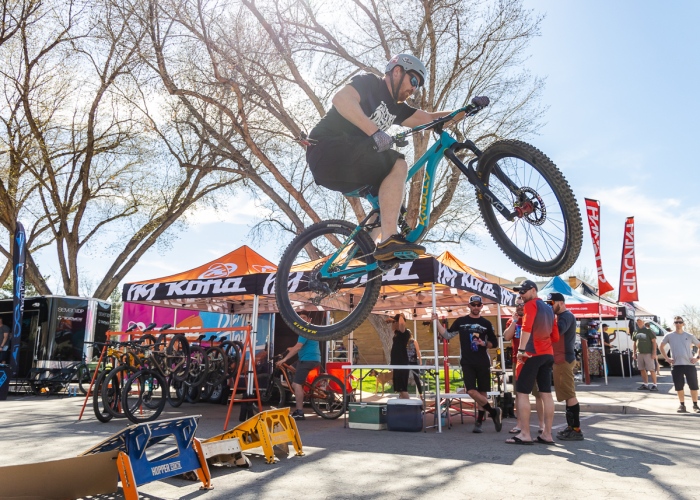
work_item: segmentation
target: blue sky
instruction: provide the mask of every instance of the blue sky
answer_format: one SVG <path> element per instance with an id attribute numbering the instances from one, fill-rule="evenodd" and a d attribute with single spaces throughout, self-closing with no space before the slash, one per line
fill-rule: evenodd
<path id="1" fill-rule="evenodd" d="M 583 197 L 595 198 L 602 202 L 601 246 L 605 274 L 617 289 L 625 217 L 635 215 L 637 262 L 641 305 L 669 320 L 686 304 L 700 306 L 700 300 L 690 287 L 700 278 L 700 204 L 694 144 L 699 142 L 700 101 L 697 96 L 700 68 L 698 53 L 700 42 L 696 24 L 700 16 L 700 2 L 602 1 L 596 0 L 563 1 L 530 0 L 525 6 L 545 15 L 541 36 L 532 42 L 526 66 L 536 75 L 548 77 L 541 102 L 549 107 L 541 132 L 528 140 L 552 158 L 571 183 L 584 214 Z M 161 276 L 194 267 L 251 241 L 246 240 L 255 205 L 237 202 L 223 215 L 205 213 L 164 254 L 150 251 L 126 278 L 131 281 Z M 511 279 L 526 274 L 510 262 L 486 237 L 481 248 L 443 246 L 474 267 Z M 596 268 L 586 221 L 584 243 L 580 259 L 573 269 Z M 271 243 L 257 250 L 275 262 L 281 251 Z"/>

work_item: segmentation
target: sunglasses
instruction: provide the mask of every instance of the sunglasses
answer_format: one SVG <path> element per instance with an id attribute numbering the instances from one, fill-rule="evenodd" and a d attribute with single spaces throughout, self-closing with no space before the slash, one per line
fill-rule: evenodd
<path id="1" fill-rule="evenodd" d="M 682 321 L 674 321 L 674 324 L 684 324 L 684 322 Z"/>
<path id="2" fill-rule="evenodd" d="M 481 303 L 470 303 L 469 306 L 472 307 L 481 307 L 484 305 Z"/>
<path id="3" fill-rule="evenodd" d="M 412 87 L 416 89 L 420 87 L 420 82 L 419 78 L 415 75 L 409 73 L 409 82 Z"/>
<path id="4" fill-rule="evenodd" d="M 529 288 L 527 289 L 520 289 L 518 292 L 518 294 L 523 295 L 532 289 L 533 288 Z"/>

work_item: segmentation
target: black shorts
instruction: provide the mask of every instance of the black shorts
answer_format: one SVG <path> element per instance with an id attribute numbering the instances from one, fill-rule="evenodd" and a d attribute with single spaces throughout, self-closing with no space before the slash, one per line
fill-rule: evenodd
<path id="1" fill-rule="evenodd" d="M 306 158 L 316 183 L 326 188 L 344 193 L 348 193 L 370 185 L 372 194 L 377 195 L 379 187 L 384 179 L 391 171 L 396 161 L 405 156 L 393 149 L 378 154 L 373 148 L 375 142 L 369 137 L 342 136 L 335 138 L 321 138 L 316 145 L 307 148 Z"/>
<path id="2" fill-rule="evenodd" d="M 293 382 L 300 385 L 303 385 L 307 378 L 310 371 L 320 365 L 320 361 L 298 361 L 296 365 L 296 369 Z"/>
<path id="3" fill-rule="evenodd" d="M 696 366 L 694 365 L 680 365 L 672 367 L 672 377 L 676 391 L 680 391 L 684 390 L 685 382 L 687 381 L 688 386 L 691 391 L 698 391 L 698 382 Z"/>
<path id="4" fill-rule="evenodd" d="M 531 394 L 536 381 L 539 393 L 551 393 L 552 371 L 554 360 L 553 355 L 539 355 L 528 358 L 524 363 L 516 381 L 516 393 Z"/>
<path id="5" fill-rule="evenodd" d="M 490 383 L 491 379 L 490 367 L 485 365 L 461 364 L 462 368 L 464 384 L 467 391 L 472 390 L 476 390 L 480 392 L 488 392 L 491 387 Z"/>

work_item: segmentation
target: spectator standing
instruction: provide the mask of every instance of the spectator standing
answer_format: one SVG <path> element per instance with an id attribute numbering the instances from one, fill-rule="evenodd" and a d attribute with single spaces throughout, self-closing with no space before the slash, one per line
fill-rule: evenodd
<path id="1" fill-rule="evenodd" d="M 303 409 L 304 397 L 303 385 L 310 371 L 321 365 L 321 359 L 319 342 L 299 336 L 296 344 L 287 350 L 287 354 L 277 363 L 278 366 L 294 356 L 298 352 L 298 361 L 296 364 L 296 369 L 292 383 L 292 388 L 294 392 L 296 409 L 291 416 L 296 420 L 305 420 Z M 309 316 L 303 312 L 298 315 L 303 321 L 310 322 Z"/>
<path id="2" fill-rule="evenodd" d="M 518 371 L 518 364 L 517 353 L 520 343 L 520 335 L 522 327 L 522 319 L 524 315 L 524 301 L 518 296 L 515 301 L 515 314 L 508 320 L 504 334 L 504 341 L 511 341 L 512 355 L 513 377 L 514 385 L 516 380 L 516 375 Z M 536 399 L 536 408 L 539 425 L 539 434 L 543 433 L 544 425 L 544 410 L 542 400 L 539 396 L 539 392 L 535 384 L 532 394 Z M 518 412 L 516 426 L 511 429 L 508 433 L 515 434 L 519 434 L 521 427 L 520 416 Z"/>
<path id="3" fill-rule="evenodd" d="M 677 411 L 679 413 L 686 413 L 684 388 L 686 381 L 690 390 L 693 404 L 693 411 L 700 414 L 700 409 L 698 406 L 698 384 L 697 371 L 695 366 L 698 361 L 698 355 L 693 353 L 693 345 L 700 347 L 700 341 L 694 336 L 683 330 L 684 321 L 682 317 L 676 316 L 674 319 L 675 332 L 667 334 L 662 341 L 660 347 L 660 351 L 663 356 L 672 366 L 672 376 L 675 388 L 679 399 L 680 405 Z M 672 357 L 667 356 L 664 348 L 668 343 Z"/>
<path id="4" fill-rule="evenodd" d="M 408 363 L 410 365 L 415 365 L 417 366 L 422 365 L 422 358 L 420 349 L 417 340 L 411 335 L 406 348 L 407 349 Z M 422 395 L 422 385 L 418 371 L 411 370 L 418 393 Z"/>
<path id="5" fill-rule="evenodd" d="M 550 293 L 547 300 L 556 316 L 557 328 L 559 332 L 559 340 L 552 344 L 554 357 L 553 374 L 556 397 L 559 402 L 565 401 L 567 428 L 557 433 L 557 438 L 564 441 L 579 441 L 584 439 L 580 424 L 580 406 L 576 394 L 574 371 L 576 360 L 575 350 L 576 334 L 576 320 L 573 314 L 566 308 L 564 295 L 558 293 Z M 607 325 L 603 325 L 604 332 Z"/>
<path id="6" fill-rule="evenodd" d="M 544 407 L 545 426 L 542 434 L 537 437 L 537 442 L 545 444 L 553 444 L 552 433 L 552 425 L 554 413 L 554 406 L 551 390 L 552 366 L 554 362 L 552 343 L 559 341 L 559 333 L 553 310 L 537 297 L 537 285 L 530 280 L 524 280 L 519 286 L 514 288 L 520 295 L 525 303 L 518 359 L 522 364 L 516 380 L 516 404 L 517 410 L 520 415 L 521 433 L 506 440 L 507 444 L 532 444 L 529 424 L 531 411 L 529 397 L 535 383 L 537 383 Z"/>
<path id="7" fill-rule="evenodd" d="M 396 314 L 393 318 L 394 333 L 390 358 L 390 365 L 409 365 L 409 357 L 407 347 L 412 336 L 411 331 L 406 328 L 406 317 L 402 314 Z M 394 390 L 398 392 L 401 399 L 409 399 L 408 386 L 408 381 L 410 370 L 393 369 L 393 384 Z"/>
<path id="8" fill-rule="evenodd" d="M 9 351 L 10 343 L 11 329 L 6 325 L 3 324 L 2 316 L 0 316 L 0 363 L 9 363 L 10 359 L 10 349 Z"/>
<path id="9" fill-rule="evenodd" d="M 602 329 L 603 345 L 605 352 L 605 358 L 609 358 L 613 346 L 611 342 L 616 336 L 616 334 L 610 335 L 609 331 L 610 327 L 606 324 L 602 324 Z"/>
<path id="10" fill-rule="evenodd" d="M 655 360 L 657 351 L 657 346 L 655 333 L 651 329 L 647 327 L 642 319 L 636 319 L 637 329 L 633 338 L 633 357 L 637 362 L 637 366 L 640 371 L 643 382 L 638 388 L 638 390 L 645 390 L 658 391 L 657 384 L 657 377 Z M 647 372 L 651 375 L 652 384 L 648 384 L 648 378 L 649 376 Z"/>
<path id="11" fill-rule="evenodd" d="M 480 315 L 483 304 L 481 296 L 472 295 L 469 302 L 470 314 L 456 319 L 447 330 L 438 320 L 438 333 L 448 340 L 459 334 L 461 351 L 461 364 L 465 387 L 471 398 L 475 401 L 479 408 L 473 432 L 478 433 L 483 432 L 482 425 L 487 411 L 491 417 L 498 433 L 502 430 L 502 409 L 493 407 L 488 403 L 487 393 L 490 388 L 491 376 L 491 362 L 487 351 L 498 343 L 492 324 Z M 432 319 L 437 320 L 438 316 L 434 314 Z"/>

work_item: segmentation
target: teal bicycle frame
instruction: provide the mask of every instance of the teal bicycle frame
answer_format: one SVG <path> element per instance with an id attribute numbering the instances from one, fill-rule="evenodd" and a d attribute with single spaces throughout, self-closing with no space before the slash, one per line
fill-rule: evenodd
<path id="1" fill-rule="evenodd" d="M 439 138 L 414 164 L 409 171 L 407 179 L 411 179 L 425 166 L 418 222 L 417 226 L 405 237 L 408 241 L 413 242 L 418 241 L 427 230 L 430 220 L 431 206 L 435 173 L 440 162 L 444 157 L 444 151 L 457 142 L 448 132 L 442 131 Z M 350 263 L 356 255 L 357 249 L 343 258 L 342 262 L 335 261 L 352 241 L 356 234 L 364 228 L 360 223 L 345 241 L 320 269 L 320 277 L 331 279 L 335 278 L 358 279 L 379 267 L 377 262 L 361 266 L 353 266 L 349 268 Z M 370 203 L 374 210 L 379 210 L 378 197 L 368 194 L 364 196 Z M 407 133 L 416 132 L 424 127 L 417 127 Z M 357 192 L 346 194 L 349 196 L 360 196 Z M 455 114 L 462 110 L 458 110 Z"/>

